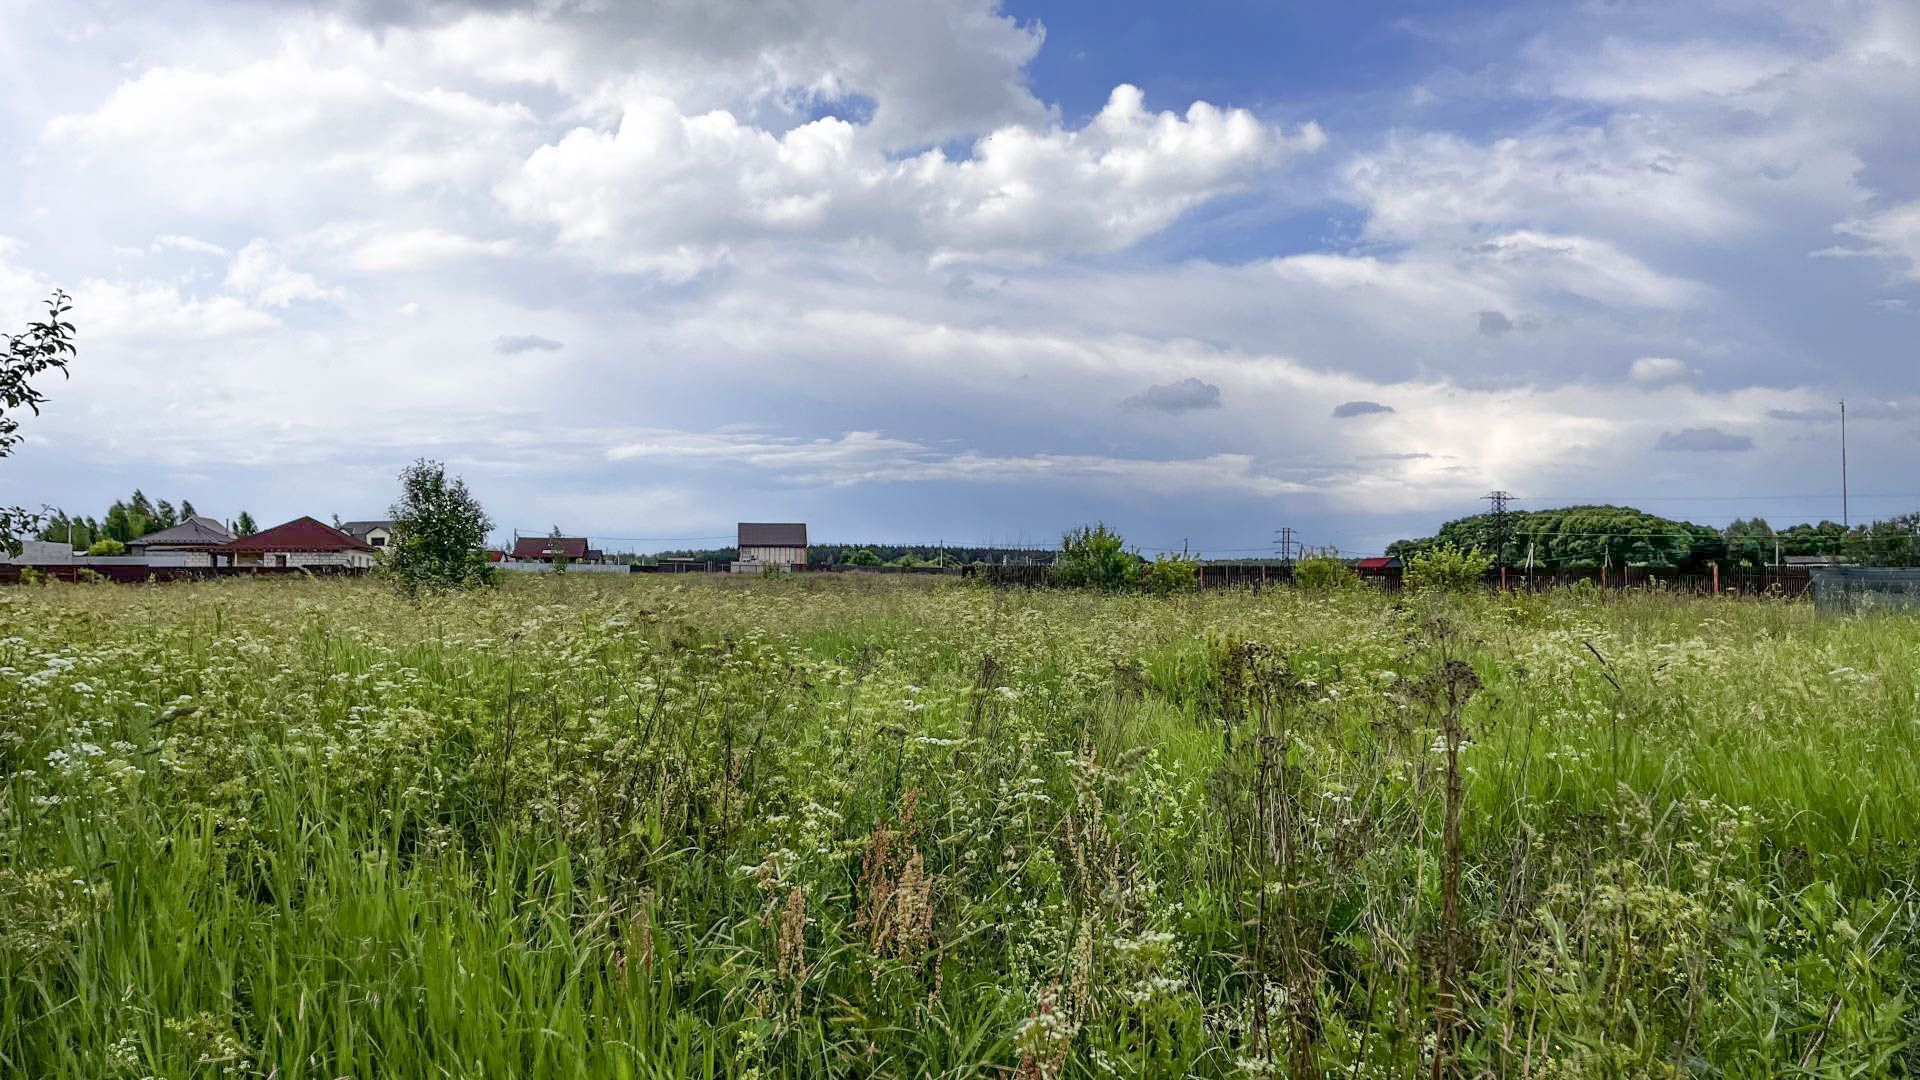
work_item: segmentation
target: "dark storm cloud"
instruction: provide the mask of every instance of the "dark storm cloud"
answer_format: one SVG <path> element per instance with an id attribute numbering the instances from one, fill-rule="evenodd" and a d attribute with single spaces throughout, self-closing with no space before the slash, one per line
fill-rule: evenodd
<path id="1" fill-rule="evenodd" d="M 1343 419 L 1372 414 L 1391 413 L 1395 411 L 1391 406 L 1372 401 L 1358 400 L 1343 403 L 1335 407 L 1331 413 L 1334 418 Z"/>

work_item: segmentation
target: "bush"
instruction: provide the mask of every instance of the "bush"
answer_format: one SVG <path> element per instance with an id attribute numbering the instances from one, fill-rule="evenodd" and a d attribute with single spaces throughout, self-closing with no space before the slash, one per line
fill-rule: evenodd
<path id="1" fill-rule="evenodd" d="M 1416 591 L 1465 592 L 1481 587 L 1494 562 L 1494 556 L 1476 547 L 1463 549 L 1454 545 L 1445 543 L 1436 545 L 1424 552 L 1410 556 L 1406 561 L 1405 582 L 1408 589 Z"/>
<path id="2" fill-rule="evenodd" d="M 871 548 L 861 548 L 850 554 L 846 560 L 848 565 L 868 567 L 882 565 L 882 559 Z"/>
<path id="3" fill-rule="evenodd" d="M 1125 550 L 1124 540 L 1102 523 L 1094 526 L 1082 526 L 1065 534 L 1052 568 L 1052 579 L 1055 584 L 1068 587 L 1091 588 L 1106 591 L 1122 591 L 1132 588 L 1139 580 L 1141 561 L 1138 556 Z"/>
<path id="4" fill-rule="evenodd" d="M 1332 591 L 1357 586 L 1360 582 L 1359 574 L 1345 561 L 1331 554 L 1313 554 L 1301 559 L 1295 566 L 1293 580 L 1301 588 L 1316 591 Z"/>
<path id="5" fill-rule="evenodd" d="M 91 556 L 116 556 L 126 554 L 127 548 L 125 544 L 118 540 L 108 537 L 102 537 L 94 542 L 87 550 L 87 554 Z"/>
<path id="6" fill-rule="evenodd" d="M 1149 593 L 1162 596 L 1195 591 L 1199 588 L 1199 561 L 1166 553 L 1145 566 L 1141 573 L 1141 585 Z"/>

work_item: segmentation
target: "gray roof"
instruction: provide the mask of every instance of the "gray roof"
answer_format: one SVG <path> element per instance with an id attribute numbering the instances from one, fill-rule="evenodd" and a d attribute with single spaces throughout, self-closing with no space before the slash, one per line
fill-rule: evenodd
<path id="1" fill-rule="evenodd" d="M 394 528 L 394 522 L 390 520 L 361 520 L 344 522 L 339 529 L 356 538 L 364 539 L 368 533 L 377 528 L 392 532 Z"/>
<path id="2" fill-rule="evenodd" d="M 195 515 L 178 524 L 163 530 L 147 534 L 130 541 L 129 547 L 176 546 L 196 546 L 224 544 L 235 538 L 218 520 L 201 515 Z"/>
<path id="3" fill-rule="evenodd" d="M 737 546 L 742 547 L 806 547 L 808 542 L 805 523 L 742 523 L 737 526 Z"/>

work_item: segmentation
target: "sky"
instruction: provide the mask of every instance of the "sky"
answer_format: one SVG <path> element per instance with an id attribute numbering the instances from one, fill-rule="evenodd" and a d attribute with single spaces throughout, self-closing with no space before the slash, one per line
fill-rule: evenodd
<path id="1" fill-rule="evenodd" d="M 441 459 L 480 496 L 501 533 L 585 532 L 618 550 L 712 545 L 741 520 L 806 520 L 815 541 L 1053 544 L 1067 527 L 1103 519 L 1142 548 L 1254 555 L 1288 525 L 1309 544 L 1366 554 L 1475 510 L 1498 488 L 1523 509 L 1608 500 L 1711 525 L 1760 514 L 1777 523 L 1842 517 L 1838 401 L 1848 401 L 1849 509 L 1854 521 L 1920 508 L 1920 4 L 1845 0 L 1148 4 L 954 0 L 465 0 L 0 0 L 0 327 L 20 329 L 56 286 L 73 294 L 80 355 L 0 474 L 0 501 L 97 514 L 135 487 L 225 518 L 382 517 L 408 461 Z"/>

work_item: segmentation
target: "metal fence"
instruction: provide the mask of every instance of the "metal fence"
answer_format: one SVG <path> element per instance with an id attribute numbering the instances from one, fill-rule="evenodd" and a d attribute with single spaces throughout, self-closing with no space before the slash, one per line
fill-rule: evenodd
<path id="1" fill-rule="evenodd" d="M 1920 568 L 1816 567 L 1811 569 L 1813 594 L 1816 609 L 1823 612 L 1847 613 L 1882 610 L 1920 613 Z"/>

